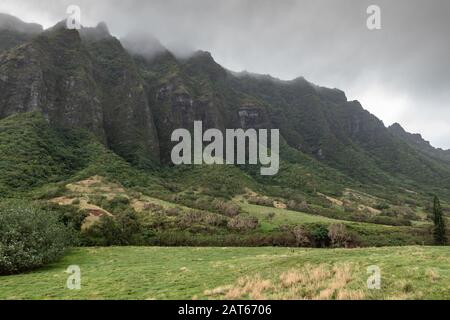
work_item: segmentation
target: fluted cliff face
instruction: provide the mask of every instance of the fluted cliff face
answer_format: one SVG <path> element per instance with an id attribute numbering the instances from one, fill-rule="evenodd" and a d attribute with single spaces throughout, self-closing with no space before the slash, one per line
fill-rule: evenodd
<path id="1" fill-rule="evenodd" d="M 100 102 L 100 91 L 94 79 L 94 72 L 89 53 L 85 49 L 77 32 L 66 30 L 57 30 L 44 33 L 25 44 L 8 51 L 0 57 L 0 70 L 1 78 L 0 87 L 4 97 L 0 107 L 0 115 L 4 117 L 20 112 L 41 111 L 51 123 L 63 126 L 83 127 L 97 134 L 100 138 L 104 140 L 103 120 Z"/>
<path id="2" fill-rule="evenodd" d="M 415 182 L 449 187 L 450 171 L 448 163 L 414 148 L 361 106 L 357 101 L 348 101 L 341 90 L 318 87 L 301 78 L 290 81 L 283 81 L 267 76 L 233 73 L 218 65 L 209 53 L 200 51 L 187 58 L 179 59 L 159 45 L 148 55 L 137 48 L 147 47 L 125 41 L 128 51 L 119 40 L 110 35 L 105 24 L 100 24 L 95 28 L 84 28 L 79 31 L 66 29 L 63 22 L 43 33 L 33 27 L 24 34 L 24 26 L 3 28 L 0 22 L 0 36 L 5 32 L 14 32 L 17 43 L 10 42 L 7 49 L 0 51 L 0 119 L 18 113 L 40 111 L 53 126 L 87 129 L 112 150 L 130 162 L 142 166 L 151 166 L 155 163 L 170 164 L 171 134 L 177 128 L 192 129 L 194 121 L 203 121 L 204 129 L 213 128 L 277 128 L 288 146 L 298 154 L 305 155 L 332 168 L 361 183 L 390 183 L 398 178 Z"/>
<path id="3" fill-rule="evenodd" d="M 22 112 L 41 111 L 49 122 L 57 126 L 83 128 L 92 132 L 112 149 L 131 162 L 143 164 L 148 160 L 159 162 L 159 150 L 154 121 L 150 111 L 143 84 L 130 57 L 117 40 L 107 34 L 102 37 L 96 37 L 101 33 L 102 29 L 87 29 L 80 33 L 76 30 L 67 30 L 61 24 L 34 37 L 24 44 L 3 52 L 0 56 L 0 117 L 4 118 L 13 114 Z"/>

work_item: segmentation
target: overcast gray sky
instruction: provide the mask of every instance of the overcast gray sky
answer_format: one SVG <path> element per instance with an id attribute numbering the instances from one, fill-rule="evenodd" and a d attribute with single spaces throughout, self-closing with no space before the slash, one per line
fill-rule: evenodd
<path id="1" fill-rule="evenodd" d="M 37 22 L 47 27 L 66 17 L 66 10 L 69 5 L 78 5 L 82 11 L 82 25 L 95 25 L 100 21 L 105 21 L 114 35 L 121 37 L 136 30 L 156 36 L 162 43 L 171 48 L 181 48 L 186 47 L 210 51 L 218 62 L 227 68 L 236 71 L 246 70 L 251 72 L 269 74 L 282 79 L 290 79 L 301 76 L 319 85 L 339 88 L 346 92 L 349 99 L 360 100 L 364 107 L 383 120 L 387 126 L 398 121 L 409 131 L 420 133 L 435 146 L 450 149 L 450 1 L 444 0 L 255 0 L 41 0 L 0 0 L 0 12 L 12 14 L 28 22 Z M 381 8 L 382 30 L 369 31 L 366 25 L 367 7 L 373 3 Z"/>

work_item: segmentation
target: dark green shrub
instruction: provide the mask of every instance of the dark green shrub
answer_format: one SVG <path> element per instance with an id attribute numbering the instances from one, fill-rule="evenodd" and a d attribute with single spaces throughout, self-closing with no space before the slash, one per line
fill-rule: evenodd
<path id="1" fill-rule="evenodd" d="M 313 243 L 314 247 L 318 247 L 322 248 L 325 247 L 329 247 L 330 243 L 330 239 L 328 235 L 328 230 L 326 226 L 319 224 L 313 224 L 308 226 L 309 234 L 311 235 L 311 239 Z"/>
<path id="2" fill-rule="evenodd" d="M 142 228 L 141 224 L 137 217 L 136 213 L 130 209 L 116 215 L 116 220 L 120 231 L 118 235 L 117 235 L 120 240 L 120 244 L 124 245 L 139 244 L 139 240 Z"/>
<path id="3" fill-rule="evenodd" d="M 434 224 L 433 233 L 436 246 L 437 245 L 446 245 L 447 243 L 447 238 L 446 231 L 445 220 L 443 216 L 442 210 L 439 198 L 435 195 L 434 202 L 433 212 L 434 214 L 434 220 L 433 218 Z"/>
<path id="4" fill-rule="evenodd" d="M 386 203 L 378 203 L 380 204 L 376 204 L 374 207 L 375 209 L 382 210 L 386 210 L 390 208 L 390 205 Z"/>
<path id="5" fill-rule="evenodd" d="M 26 203 L 17 201 L 8 201 L 10 202 L 0 204 L 0 274 L 13 274 L 34 269 L 59 259 L 74 239 L 71 229 L 63 224 L 53 212 L 49 212 L 38 209 Z"/>
<path id="6" fill-rule="evenodd" d="M 128 197 L 120 195 L 116 195 L 110 202 L 110 204 L 113 208 L 114 207 L 122 205 L 128 205 L 130 204 L 130 200 Z"/>
<path id="7" fill-rule="evenodd" d="M 89 245 L 98 246 L 102 246 L 121 245 L 120 241 L 117 236 L 120 232 L 119 226 L 113 217 L 107 216 L 102 216 L 99 222 L 95 224 L 88 229 L 83 232 L 83 240 L 84 244 Z"/>
<path id="8" fill-rule="evenodd" d="M 92 203 L 100 206 L 106 210 L 112 213 L 117 213 L 117 214 L 125 211 L 129 209 L 130 207 L 130 200 L 128 197 L 120 195 L 116 195 L 113 199 L 109 200 L 105 197 L 104 196 L 92 197 L 91 202 L 92 200 Z"/>
<path id="9" fill-rule="evenodd" d="M 55 203 L 49 202 L 40 202 L 38 205 L 39 209 L 49 212 L 57 216 L 60 222 L 76 231 L 80 231 L 84 221 L 88 215 L 87 213 L 72 205 L 60 205 Z"/>
<path id="10" fill-rule="evenodd" d="M 99 222 L 83 232 L 83 240 L 86 245 L 106 246 L 119 245 L 138 245 L 142 243 L 142 226 L 133 210 L 129 209 L 121 213 L 117 214 L 113 217 L 109 216 L 102 216 Z"/>

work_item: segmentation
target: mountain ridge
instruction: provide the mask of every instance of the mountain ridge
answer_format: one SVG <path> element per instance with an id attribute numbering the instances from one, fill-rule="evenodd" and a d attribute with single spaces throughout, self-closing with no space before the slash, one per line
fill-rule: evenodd
<path id="1" fill-rule="evenodd" d="M 440 159 L 446 161 L 450 163 L 450 150 L 446 150 L 441 148 L 437 148 L 433 146 L 430 142 L 424 139 L 421 134 L 417 133 L 410 133 L 405 130 L 399 123 L 395 123 L 388 128 L 394 135 L 395 135 L 418 150 L 423 152 L 429 155 Z"/>
<path id="2" fill-rule="evenodd" d="M 152 39 L 159 51 L 149 56 L 135 47 L 127 50 L 121 42 L 110 34 L 106 25 L 101 23 L 93 28 L 83 28 L 79 31 L 66 29 L 62 22 L 11 48 L 0 51 L 0 119 L 21 112 L 40 111 L 54 125 L 65 127 L 80 127 L 93 133 L 110 149 L 134 165 L 150 168 L 170 165 L 171 133 L 178 128 L 191 129 L 194 121 L 202 120 L 205 128 L 245 128 L 279 128 L 285 148 L 281 155 L 284 165 L 300 174 L 303 166 L 311 168 L 314 177 L 325 168 L 342 173 L 350 179 L 369 186 L 386 185 L 430 190 L 450 188 L 450 166 L 446 158 L 437 156 L 431 146 L 425 151 L 413 146 L 410 141 L 391 128 L 386 128 L 381 120 L 369 112 L 357 101 L 348 101 L 344 91 L 318 86 L 301 77 L 288 81 L 280 80 L 267 75 L 231 72 L 218 64 L 209 52 L 198 51 L 187 58 L 180 59 Z"/>
<path id="3" fill-rule="evenodd" d="M 37 34 L 45 30 L 43 28 L 40 24 L 34 23 L 27 23 L 14 16 L 0 12 L 0 29 L 21 32 L 19 33 Z"/>

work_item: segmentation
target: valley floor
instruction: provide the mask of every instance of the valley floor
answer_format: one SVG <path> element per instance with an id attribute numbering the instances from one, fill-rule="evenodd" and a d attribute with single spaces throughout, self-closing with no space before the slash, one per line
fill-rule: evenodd
<path id="1" fill-rule="evenodd" d="M 0 277 L 0 299 L 262 299 L 450 299 L 450 250 L 446 247 L 396 247 L 353 249 L 228 248 L 185 248 L 139 247 L 79 248 L 70 251 L 63 260 L 45 268 L 26 274 Z M 71 264 L 81 267 L 81 290 L 70 290 L 65 287 L 69 276 L 65 271 Z M 379 267 L 381 272 L 381 290 L 371 290 L 367 288 L 368 273 L 367 268 L 374 265 Z"/>

